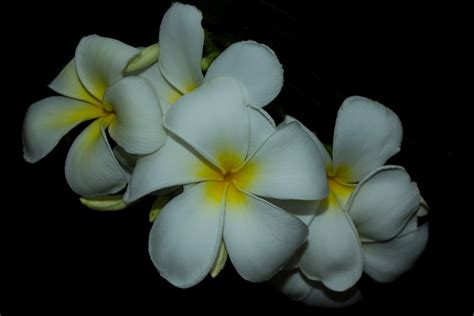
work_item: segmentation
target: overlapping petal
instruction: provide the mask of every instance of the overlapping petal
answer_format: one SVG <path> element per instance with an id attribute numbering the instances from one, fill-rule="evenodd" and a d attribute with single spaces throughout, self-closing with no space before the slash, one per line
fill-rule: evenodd
<path id="1" fill-rule="evenodd" d="M 222 236 L 224 216 L 224 199 L 225 189 L 221 193 L 221 203 L 214 203 L 206 199 L 207 192 L 213 184 L 211 181 L 188 186 L 183 193 L 168 203 L 154 222 L 149 238 L 149 250 L 153 262 L 162 276 L 175 286 L 182 288 L 188 288 L 200 282 L 210 271 L 216 259 Z"/>
<path id="2" fill-rule="evenodd" d="M 240 188 L 261 196 L 280 199 L 290 199 L 313 200 L 326 197 L 328 189 L 325 170 L 318 150 L 311 139 L 296 122 L 282 126 L 272 135 L 239 172 L 239 176 L 249 180 L 239 183 Z"/>
<path id="3" fill-rule="evenodd" d="M 109 88 L 104 97 L 104 103 L 108 103 L 115 112 L 115 118 L 111 123 L 109 127 L 109 131 L 112 138 L 122 147 L 128 152 L 134 154 L 147 154 L 156 150 L 165 143 L 166 134 L 162 125 L 162 114 L 158 99 L 149 84 L 145 79 L 137 77 L 127 77 L 118 81 Z"/>
<path id="4" fill-rule="evenodd" d="M 222 180 L 222 175 L 216 167 L 214 167 L 192 149 L 170 136 L 167 139 L 166 143 L 161 149 L 154 153 L 143 157 L 138 160 L 124 198 L 129 202 L 133 201 L 154 191 L 168 187 L 185 184 L 193 183 L 206 180 Z"/>
<path id="5" fill-rule="evenodd" d="M 387 240 L 393 237 L 400 232 L 407 222 L 414 214 L 420 204 L 420 194 L 416 183 L 412 182 L 409 176 L 403 168 L 395 166 L 385 166 L 376 170 L 361 181 L 350 198 L 347 208 L 350 215 L 361 236 L 362 237 L 377 241 Z"/>
<path id="6" fill-rule="evenodd" d="M 116 193 L 125 187 L 127 183 L 127 175 L 118 163 L 108 142 L 105 133 L 105 128 L 111 119 L 110 116 L 96 120 L 85 129 L 76 139 L 72 145 L 68 153 L 65 166 L 65 171 L 66 179 L 73 191 L 82 196 L 91 197 Z"/>
<path id="7" fill-rule="evenodd" d="M 345 291 L 354 285 L 360 279 L 363 269 L 363 254 L 357 232 L 349 217 L 339 205 L 331 192 L 329 198 L 322 202 L 321 206 L 312 222 L 309 226 L 309 234 L 306 249 L 301 258 L 300 267 L 304 274 L 310 279 L 320 281 L 329 288 L 335 291 Z"/>
<path id="8" fill-rule="evenodd" d="M 333 152 L 334 173 L 337 178 L 347 183 L 354 183 L 358 182 L 369 173 L 375 169 L 383 165 L 388 159 L 399 151 L 402 138 L 402 128 L 401 123 L 396 114 L 381 104 L 366 98 L 360 97 L 348 97 L 339 110 L 334 131 Z"/>
<path id="9" fill-rule="evenodd" d="M 57 144 L 62 137 L 79 123 L 105 115 L 101 109 L 88 103 L 64 97 L 56 96 L 43 99 L 31 105 L 26 114 L 23 126 L 23 148 L 25 160 L 29 162 L 36 162 L 48 154 Z"/>
<path id="10" fill-rule="evenodd" d="M 182 139 L 198 152 L 224 172 L 237 167 L 244 161 L 248 149 L 250 134 L 248 110 L 244 102 L 241 90 L 237 82 L 229 78 L 219 78 L 204 84 L 198 89 L 182 97 L 168 112 L 165 118 L 165 127 Z"/>
<path id="11" fill-rule="evenodd" d="M 80 80 L 89 93 L 102 102 L 105 91 L 108 87 L 117 81 L 122 78 L 122 72 L 130 59 L 140 51 L 133 47 L 114 39 L 93 35 L 82 38 L 76 49 L 75 60 L 76 71 Z"/>
<path id="12" fill-rule="evenodd" d="M 231 198 L 227 197 L 224 231 L 224 241 L 230 258 L 237 271 L 244 279 L 254 282 L 261 282 L 267 280 L 279 271 L 306 239 L 307 227 L 297 218 L 269 203 L 257 197 L 238 192 L 228 192 L 228 194 L 240 194 Z"/>
<path id="13" fill-rule="evenodd" d="M 275 53 L 268 46 L 251 41 L 245 41 L 236 43 L 228 47 L 210 66 L 206 74 L 205 81 L 220 77 L 231 77 L 235 79 L 242 85 L 246 99 L 247 104 L 259 107 L 263 107 L 271 102 L 279 93 L 283 84 L 283 69 Z"/>
<path id="14" fill-rule="evenodd" d="M 160 52 L 159 66 L 163 74 L 168 81 L 183 94 L 191 92 L 192 90 L 201 85 L 203 78 L 201 67 L 201 60 L 203 51 L 204 37 L 204 31 L 201 25 L 202 14 L 195 6 L 174 3 L 164 16 L 161 23 L 159 36 Z"/>

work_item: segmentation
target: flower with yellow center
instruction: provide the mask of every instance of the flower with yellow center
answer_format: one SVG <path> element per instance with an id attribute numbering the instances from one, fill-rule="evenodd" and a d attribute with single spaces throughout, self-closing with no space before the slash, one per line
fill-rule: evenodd
<path id="1" fill-rule="evenodd" d="M 341 292 L 351 289 L 364 271 L 381 282 L 392 280 L 408 269 L 414 262 L 426 245 L 427 231 L 426 227 L 417 227 L 415 214 L 420 206 L 420 195 L 418 189 L 403 168 L 395 166 L 383 166 L 387 159 L 399 151 L 402 137 L 402 128 L 398 117 L 390 110 L 377 102 L 361 97 L 351 97 L 345 100 L 338 113 L 335 128 L 333 143 L 332 157 L 312 132 L 306 130 L 319 149 L 325 165 L 328 179 L 329 195 L 321 204 L 309 226 L 309 233 L 307 245 L 301 255 L 298 266 L 306 279 L 320 283 L 312 289 L 321 294 L 333 291 Z M 290 279 L 295 280 L 303 280 L 295 273 Z M 398 267 L 391 266 L 389 261 L 398 262 Z M 400 258 L 390 258 L 397 253 Z M 407 240 L 413 242 L 409 247 Z M 295 121 L 290 118 L 287 122 Z"/>
<path id="2" fill-rule="evenodd" d="M 276 129 L 271 119 L 260 110 L 247 106 L 239 82 L 229 78 L 215 78 L 179 100 L 166 115 L 164 125 L 170 135 L 162 149 L 150 155 L 138 159 L 125 198 L 129 203 L 145 195 L 167 187 L 184 185 L 184 192 L 169 202 L 159 214 L 150 233 L 149 248 L 152 260 L 163 277 L 176 286 L 185 288 L 197 284 L 208 274 L 216 275 L 228 254 L 237 271 L 243 278 L 255 282 L 267 280 L 279 270 L 306 239 L 306 225 L 297 218 L 261 198 L 266 197 L 278 199 L 313 200 L 324 198 L 327 193 L 326 179 L 323 165 L 317 148 L 298 123 L 292 123 Z"/>
<path id="3" fill-rule="evenodd" d="M 106 133 L 106 128 L 113 140 L 129 154 L 148 154 L 162 146 L 165 139 L 165 133 L 161 123 L 162 114 L 158 100 L 152 88 L 145 79 L 136 77 L 122 78 L 122 70 L 128 60 L 137 53 L 137 49 L 113 39 L 93 35 L 83 38 L 76 49 L 75 57 L 60 73 L 50 86 L 54 90 L 63 95 L 46 98 L 31 105 L 25 117 L 23 129 L 24 158 L 29 162 L 37 162 L 50 152 L 64 135 L 81 122 L 94 120 L 76 139 L 72 145 L 67 156 L 65 170 L 67 182 L 74 191 L 83 196 L 98 196 L 118 192 L 126 186 L 129 175 L 120 165 L 110 147 Z"/>
<path id="4" fill-rule="evenodd" d="M 238 81 L 242 88 L 247 105 L 262 107 L 271 102 L 279 93 L 283 84 L 283 69 L 274 52 L 267 46 L 251 41 L 244 41 L 233 44 L 221 53 L 212 63 L 204 76 L 201 69 L 201 65 L 204 43 L 204 31 L 201 25 L 202 14 L 196 7 L 175 2 L 163 17 L 159 33 L 159 51 L 154 44 L 148 50 L 144 50 L 138 57 L 144 59 L 147 66 L 150 61 L 159 60 L 140 75 L 151 81 L 165 113 L 180 97 L 199 87 L 204 83 L 218 77 L 229 77 Z"/>

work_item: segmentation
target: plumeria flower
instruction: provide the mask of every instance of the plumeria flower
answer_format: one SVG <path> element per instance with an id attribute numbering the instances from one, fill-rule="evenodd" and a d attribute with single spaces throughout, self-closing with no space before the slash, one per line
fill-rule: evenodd
<path id="1" fill-rule="evenodd" d="M 171 200 L 161 211 L 154 223 L 150 234 L 149 247 L 152 260 L 162 276 L 177 287 L 186 288 L 197 284 L 209 273 L 216 275 L 223 265 L 228 255 L 239 274 L 245 279 L 255 282 L 267 280 L 281 268 L 306 239 L 307 226 L 294 216 L 261 198 L 266 197 L 281 199 L 314 200 L 324 198 L 328 192 L 324 169 L 318 150 L 311 139 L 297 123 L 291 123 L 275 130 L 273 123 L 262 111 L 246 106 L 246 101 L 239 82 L 230 78 L 217 78 L 206 82 L 198 89 L 179 99 L 164 119 L 164 125 L 171 135 L 164 146 L 157 152 L 138 159 L 125 198 L 128 203 L 154 191 L 169 187 L 184 185 L 184 192 Z"/>
<path id="2" fill-rule="evenodd" d="M 428 207 L 423 199 L 416 213 L 396 236 L 386 241 L 376 241 L 366 238 L 360 238 L 364 255 L 364 272 L 377 281 L 382 283 L 391 282 L 395 280 L 411 268 L 425 249 L 428 239 L 428 223 L 420 224 L 420 219 L 427 214 Z M 280 272 L 271 283 L 291 299 L 302 302 L 308 305 L 331 308 L 339 308 L 351 305 L 361 300 L 362 295 L 357 285 L 341 292 L 334 291 L 326 287 L 323 283 L 309 279 L 298 269 L 293 269 Z M 349 215 L 360 212 L 360 205 L 366 205 L 367 199 L 375 199 L 369 203 L 374 206 L 384 204 L 389 196 L 377 190 L 381 184 L 380 179 L 396 176 L 407 177 L 400 167 L 388 166 L 379 169 L 360 182 L 352 196 L 348 209 Z M 375 208 L 371 210 L 375 213 Z"/>
<path id="3" fill-rule="evenodd" d="M 95 196 L 116 193 L 125 187 L 129 176 L 116 159 L 107 139 L 106 130 L 115 142 L 129 154 L 149 154 L 164 144 L 165 134 L 161 124 L 162 115 L 158 100 L 147 80 L 140 78 L 122 78 L 122 70 L 130 58 L 137 53 L 137 49 L 113 39 L 93 35 L 83 38 L 76 49 L 75 58 L 67 65 L 50 85 L 53 90 L 63 95 L 46 98 L 31 105 L 25 117 L 23 131 L 24 157 L 28 162 L 36 162 L 49 153 L 64 135 L 81 122 L 93 120 L 74 141 L 67 156 L 65 170 L 67 182 L 74 191 L 83 196 Z"/>
<path id="4" fill-rule="evenodd" d="M 367 240 L 381 242 L 389 240 L 399 233 L 416 211 L 420 203 L 420 195 L 416 184 L 411 181 L 407 173 L 401 167 L 381 167 L 390 157 L 399 151 L 402 137 L 402 128 L 398 117 L 390 110 L 377 102 L 361 97 L 351 97 L 345 100 L 338 113 L 334 134 L 332 158 L 313 133 L 307 131 L 319 149 L 324 160 L 328 179 L 329 195 L 322 203 L 309 227 L 308 242 L 300 258 L 299 267 L 308 279 L 319 281 L 325 286 L 334 291 L 344 291 L 352 287 L 360 278 L 366 261 L 362 241 Z"/>
<path id="5" fill-rule="evenodd" d="M 202 14 L 196 7 L 179 3 L 174 3 L 164 16 L 160 27 L 159 38 L 159 51 L 154 45 L 149 49 L 151 53 L 147 54 L 142 51 L 143 59 L 150 59 L 149 54 L 155 54 L 159 53 L 159 61 L 141 74 L 152 82 L 165 112 L 182 96 L 201 86 L 203 83 L 219 77 L 230 77 L 238 81 L 242 88 L 247 105 L 262 107 L 271 102 L 280 92 L 283 82 L 283 69 L 274 52 L 267 46 L 251 41 L 238 42 L 230 46 L 211 64 L 204 78 L 201 68 L 204 42 L 204 31 L 201 25 Z"/>

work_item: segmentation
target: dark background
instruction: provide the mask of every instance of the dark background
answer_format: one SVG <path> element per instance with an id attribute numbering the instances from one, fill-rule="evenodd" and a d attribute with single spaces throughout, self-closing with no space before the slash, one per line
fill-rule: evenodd
<path id="1" fill-rule="evenodd" d="M 346 310 L 315 310 L 293 302 L 264 284 L 251 284 L 240 278 L 229 262 L 217 279 L 207 279 L 191 289 L 183 290 L 175 288 L 160 277 L 148 257 L 147 244 L 149 228 L 148 213 L 152 201 L 148 200 L 121 212 L 102 213 L 90 210 L 80 204 L 78 198 L 67 186 L 63 171 L 66 154 L 75 134 L 65 138 L 52 153 L 38 163 L 31 165 L 22 160 L 21 123 L 30 103 L 55 94 L 46 87 L 73 56 L 76 45 L 83 36 L 97 34 L 115 38 L 134 46 L 147 46 L 157 41 L 160 21 L 170 2 L 157 2 L 152 6 L 141 3 L 107 6 L 81 4 L 31 5 L 11 11 L 14 18 L 4 29 L 8 35 L 3 64 L 8 70 L 3 87 L 3 139 L 9 146 L 2 151 L 5 180 L 2 193 L 0 308 L 1 315 L 16 315 L 25 310 L 68 314 L 72 311 L 81 311 L 85 314 L 115 314 L 115 310 L 137 314 L 165 314 L 173 312 L 217 313 L 269 311 L 336 315 L 348 313 L 434 312 L 446 307 L 454 314 L 459 310 L 472 311 L 470 283 L 472 275 L 468 259 L 458 255 L 468 253 L 466 232 L 458 227 L 468 209 L 456 206 L 458 181 L 455 175 L 460 169 L 456 144 L 458 119 L 462 106 L 446 93 L 452 77 L 448 75 L 451 59 L 444 51 L 454 47 L 455 41 L 446 27 L 449 23 L 423 9 L 395 7 L 376 8 L 360 13 L 352 8 L 323 8 L 283 1 L 200 1 L 196 4 L 204 13 L 204 26 L 219 38 L 233 41 L 251 39 L 268 44 L 275 50 L 285 68 L 285 87 L 270 110 L 276 117 L 284 112 L 295 116 L 317 133 L 323 141 L 330 143 L 337 111 L 344 98 L 351 95 L 362 95 L 379 101 L 392 109 L 399 115 L 404 127 L 402 150 L 391 162 L 405 166 L 431 207 L 429 245 L 413 270 L 394 283 L 382 286 L 365 277 L 361 284 L 366 300 Z"/>

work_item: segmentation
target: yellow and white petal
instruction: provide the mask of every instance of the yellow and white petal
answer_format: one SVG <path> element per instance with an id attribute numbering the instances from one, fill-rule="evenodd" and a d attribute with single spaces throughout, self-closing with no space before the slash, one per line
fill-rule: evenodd
<path id="1" fill-rule="evenodd" d="M 225 190 L 221 190 L 221 203 L 216 203 L 207 199 L 207 192 L 216 183 L 210 182 L 204 182 L 188 186 L 183 193 L 176 197 L 168 203 L 154 222 L 149 238 L 149 249 L 151 258 L 155 266 L 163 277 L 175 286 L 182 288 L 188 288 L 200 282 L 209 273 L 215 262 L 221 242 L 224 217 L 224 198 Z"/>
<path id="2" fill-rule="evenodd" d="M 303 276 L 297 268 L 292 270 L 287 270 L 281 271 L 270 280 L 269 282 L 285 295 L 292 300 L 301 301 L 308 295 L 311 290 L 311 285 L 303 279 Z"/>
<path id="3" fill-rule="evenodd" d="M 279 199 L 289 199 L 312 200 L 326 198 L 328 190 L 327 181 L 325 170 L 318 150 L 311 139 L 296 122 L 282 126 L 267 140 L 239 172 L 237 181 L 240 188 L 260 196 Z"/>
<path id="4" fill-rule="evenodd" d="M 347 183 L 354 183 L 358 182 L 369 173 L 381 166 L 391 157 L 399 151 L 402 138 L 402 125 L 397 115 L 386 107 L 379 103 L 363 97 L 348 97 L 343 103 L 338 113 L 335 126 L 333 146 L 333 160 L 335 176 L 340 180 Z"/>
<path id="5" fill-rule="evenodd" d="M 97 107 L 81 101 L 59 96 L 56 96 L 43 99 L 31 105 L 26 114 L 24 119 L 22 136 L 23 140 L 23 150 L 25 160 L 31 163 L 36 162 L 48 154 L 57 144 L 62 137 L 79 123 L 105 115 L 103 111 Z"/>
<path id="6" fill-rule="evenodd" d="M 406 229 L 399 235 L 389 241 L 363 244 L 365 255 L 365 272 L 374 279 L 379 282 L 391 282 L 395 280 L 411 268 L 424 250 L 427 244 L 429 231 L 428 230 L 429 226 L 427 222 L 415 230 L 407 232 L 410 225 L 407 225 Z M 416 222 L 416 215 L 411 221 Z"/>
<path id="7" fill-rule="evenodd" d="M 305 281 L 310 283 L 312 286 L 310 293 L 301 301 L 305 304 L 313 307 L 336 308 L 342 308 L 350 306 L 358 302 L 363 298 L 361 293 L 359 289 L 355 286 L 345 291 L 341 292 L 332 291 L 319 282 L 315 281 L 311 281 L 305 278 L 304 279 Z"/>
<path id="8" fill-rule="evenodd" d="M 250 134 L 248 110 L 245 104 L 239 84 L 235 80 L 228 78 L 219 78 L 204 84 L 197 90 L 180 98 L 177 102 L 168 112 L 164 121 L 166 128 L 183 140 L 208 160 L 224 171 L 229 171 L 229 168 L 238 168 L 245 159 L 248 149 Z"/>
<path id="9" fill-rule="evenodd" d="M 188 93 L 202 84 L 203 78 L 201 67 L 201 61 L 203 52 L 204 38 L 204 31 L 201 25 L 202 14 L 196 7 L 179 3 L 174 3 L 164 16 L 161 23 L 159 36 L 160 52 L 159 66 L 166 79 L 183 94 Z"/>
<path id="10" fill-rule="evenodd" d="M 222 175 L 218 169 L 210 164 L 191 149 L 187 148 L 171 136 L 167 138 L 166 144 L 155 153 L 139 158 L 136 165 L 125 196 L 125 200 L 129 202 L 137 200 L 137 199 L 157 190 L 178 185 L 193 183 L 208 180 L 222 180 Z"/>
<path id="11" fill-rule="evenodd" d="M 290 260 L 292 256 L 304 243 L 307 233 L 306 225 L 289 213 L 259 198 L 239 191 L 230 184 L 226 198 L 226 210 L 224 228 L 224 241 L 230 258 L 238 273 L 245 279 L 252 282 L 261 282 L 269 279 L 279 271 Z"/>
<path id="12" fill-rule="evenodd" d="M 49 87 L 56 92 L 65 96 L 76 99 L 84 101 L 95 105 L 101 107 L 99 100 L 94 97 L 88 92 L 80 81 L 78 76 L 76 72 L 75 62 L 73 58 L 63 69 L 57 77 L 50 83 Z"/>
<path id="13" fill-rule="evenodd" d="M 303 129 L 311 138 L 317 147 L 319 151 L 327 173 L 330 174 L 333 170 L 332 159 L 330 155 L 327 150 L 321 142 L 317 137 L 316 134 L 311 131 L 299 121 L 296 119 L 286 114 L 283 124 L 288 124 L 292 122 L 297 122 Z"/>
<path id="14" fill-rule="evenodd" d="M 259 107 L 263 107 L 270 103 L 279 93 L 283 85 L 283 69 L 275 53 L 268 46 L 251 41 L 242 41 L 234 44 L 230 46 L 216 58 L 209 68 L 206 74 L 205 80 L 211 80 L 218 77 L 231 77 L 239 81 L 243 86 L 247 104 Z"/>
<path id="15" fill-rule="evenodd" d="M 113 194 L 123 189 L 127 183 L 127 176 L 118 163 L 108 142 L 105 132 L 105 128 L 111 119 L 109 116 L 97 120 L 91 123 L 76 139 L 72 145 L 67 156 L 65 167 L 66 180 L 73 191 L 82 196 L 89 197 Z"/>
<path id="16" fill-rule="evenodd" d="M 376 170 L 361 181 L 356 188 L 348 202 L 347 209 L 361 237 L 377 241 L 387 240 L 393 237 L 399 233 L 408 221 L 416 212 L 420 204 L 420 193 L 416 183 L 412 182 L 409 176 L 402 167 L 394 166 L 385 166 Z"/>
<path id="17" fill-rule="evenodd" d="M 107 88 L 122 77 L 122 71 L 130 59 L 140 51 L 133 47 L 114 39 L 94 35 L 90 35 L 81 39 L 79 44 L 76 49 L 75 60 L 76 71 L 80 80 L 89 93 L 99 100 L 103 101 L 103 96 Z"/>
<path id="18" fill-rule="evenodd" d="M 318 200 L 283 200 L 267 198 L 266 200 L 282 209 L 287 211 L 298 218 L 307 225 L 313 220 L 319 207 L 321 202 Z"/>
<path id="19" fill-rule="evenodd" d="M 274 121 L 269 114 L 262 109 L 249 106 L 248 109 L 250 120 L 250 141 L 247 156 L 248 157 L 252 156 L 260 147 L 276 130 L 275 122 Z"/>
<path id="20" fill-rule="evenodd" d="M 308 245 L 300 260 L 300 267 L 303 273 L 310 279 L 320 281 L 328 288 L 335 291 L 344 291 L 352 287 L 360 279 L 363 269 L 363 254 L 360 242 L 355 228 L 346 212 L 340 206 L 331 192 L 329 198 L 322 202 L 322 204 L 315 217 L 309 226 Z"/>
<path id="21" fill-rule="evenodd" d="M 122 147 L 128 152 L 134 154 L 148 154 L 155 151 L 164 144 L 166 138 L 166 134 L 162 125 L 162 114 L 159 102 L 152 88 L 146 79 L 135 77 L 126 77 L 113 84 L 107 91 L 104 97 L 104 102 L 109 104 L 115 110 L 115 118 L 111 123 L 109 127 L 109 131 L 112 138 Z"/>
<path id="22" fill-rule="evenodd" d="M 140 77 L 143 77 L 149 80 L 157 96 L 162 100 L 166 101 L 166 103 L 171 105 L 175 103 L 182 95 L 181 93 L 169 84 L 167 80 L 163 76 L 157 63 L 140 74 Z M 169 110 L 169 107 L 164 108 L 162 104 L 162 110 L 164 114 Z"/>

